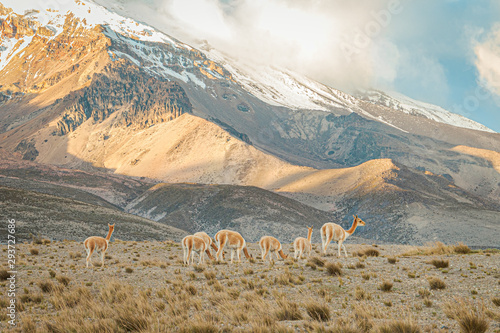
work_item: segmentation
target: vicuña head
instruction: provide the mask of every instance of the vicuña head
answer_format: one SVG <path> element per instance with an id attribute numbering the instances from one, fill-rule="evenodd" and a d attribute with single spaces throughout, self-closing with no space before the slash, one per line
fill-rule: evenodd
<path id="1" fill-rule="evenodd" d="M 360 219 L 357 215 L 353 215 L 354 221 L 349 230 L 344 230 L 340 225 L 333 223 L 326 223 L 322 226 L 321 231 L 323 253 L 326 254 L 327 249 L 328 245 L 332 240 L 338 242 L 338 255 L 340 258 L 341 246 L 344 250 L 345 255 L 347 258 L 347 252 L 344 244 L 343 243 L 347 237 L 353 234 L 356 229 L 358 225 L 364 226 L 365 222 Z"/>
<path id="2" fill-rule="evenodd" d="M 101 253 L 101 266 L 104 267 L 104 259 L 105 253 L 108 248 L 108 244 L 114 229 L 115 224 L 112 225 L 108 224 L 109 229 L 106 238 L 104 238 L 97 236 L 92 236 L 88 238 L 84 241 L 84 246 L 87 253 L 86 263 L 86 267 L 88 267 L 89 263 L 93 266 L 91 259 L 92 254 L 95 250 Z"/>
<path id="3" fill-rule="evenodd" d="M 218 249 L 217 246 L 215 244 L 212 239 L 207 233 L 203 232 L 197 232 L 193 235 L 203 239 L 207 245 L 207 249 L 205 251 L 208 257 L 212 260 L 216 259 L 212 256 L 212 255 L 210 251 L 210 245 L 217 253 Z"/>

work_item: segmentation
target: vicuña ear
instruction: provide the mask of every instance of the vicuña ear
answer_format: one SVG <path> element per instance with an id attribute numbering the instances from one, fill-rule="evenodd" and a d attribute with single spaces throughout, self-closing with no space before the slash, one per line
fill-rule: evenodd
<path id="1" fill-rule="evenodd" d="M 357 216 L 353 215 L 354 218 L 357 218 L 355 217 Z"/>

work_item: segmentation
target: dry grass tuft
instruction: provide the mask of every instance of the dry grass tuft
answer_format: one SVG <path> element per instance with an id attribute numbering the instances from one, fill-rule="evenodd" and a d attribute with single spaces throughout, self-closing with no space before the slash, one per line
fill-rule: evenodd
<path id="1" fill-rule="evenodd" d="M 0 272 L 0 281 L 5 281 L 10 277 L 10 273 L 5 269 L 1 269 Z"/>
<path id="2" fill-rule="evenodd" d="M 489 327 L 489 322 L 485 315 L 484 308 L 476 307 L 469 302 L 467 302 L 462 299 L 454 299 L 456 300 L 445 303 L 443 307 L 443 310 L 448 317 L 452 319 L 456 320 L 460 328 L 460 332 L 465 333 L 483 333 L 487 331 Z"/>
<path id="3" fill-rule="evenodd" d="M 493 304 L 497 306 L 500 306 L 500 298 L 498 297 L 494 297 L 492 300 Z"/>
<path id="4" fill-rule="evenodd" d="M 51 293 L 61 291 L 62 286 L 57 286 L 50 280 L 46 280 L 48 281 L 39 281 L 38 284 L 39 288 L 45 293 Z"/>
<path id="5" fill-rule="evenodd" d="M 445 268 L 449 267 L 449 262 L 448 260 L 434 259 L 429 262 L 428 263 L 436 267 L 437 268 Z"/>
<path id="6" fill-rule="evenodd" d="M 315 256 L 315 257 L 310 258 L 309 257 L 308 262 L 316 266 L 323 267 L 325 266 L 325 262 L 324 260 L 320 258 Z"/>
<path id="7" fill-rule="evenodd" d="M 35 248 L 30 248 L 30 250 L 29 250 L 32 255 L 37 255 L 39 254 L 39 250 Z"/>
<path id="8" fill-rule="evenodd" d="M 367 248 L 369 249 L 365 249 L 359 252 L 358 251 L 358 256 L 376 257 L 377 257 L 380 255 L 380 251 L 374 248 Z"/>
<path id="9" fill-rule="evenodd" d="M 436 277 L 429 277 L 428 280 L 430 287 L 431 290 L 441 290 L 446 288 L 446 285 L 444 281 Z"/>
<path id="10" fill-rule="evenodd" d="M 379 333 L 420 333 L 422 332 L 420 328 L 413 322 L 410 320 L 394 320 L 390 322 L 382 325 L 377 328 L 376 332 Z"/>
<path id="11" fill-rule="evenodd" d="M 386 292 L 390 292 L 392 289 L 393 285 L 394 284 L 388 281 L 384 281 L 379 285 L 379 289 L 382 291 Z"/>
<path id="12" fill-rule="evenodd" d="M 370 300 L 371 298 L 371 294 L 367 292 L 362 288 L 360 286 L 356 286 L 355 292 L 355 296 L 356 300 Z"/>
<path id="13" fill-rule="evenodd" d="M 71 280 L 69 277 L 60 275 L 56 278 L 58 282 L 64 285 L 64 286 L 68 286 Z"/>
<path id="14" fill-rule="evenodd" d="M 209 322 L 204 322 L 201 320 L 195 322 L 191 322 L 191 321 L 180 327 L 179 332 L 182 333 L 214 333 L 219 332 L 219 329 L 213 324 Z"/>
<path id="15" fill-rule="evenodd" d="M 289 301 L 286 298 L 282 297 L 276 301 L 278 305 L 278 309 L 275 313 L 276 318 L 280 321 L 289 320 L 293 321 L 296 320 L 302 320 L 303 317 L 301 312 L 297 303 Z"/>
<path id="16" fill-rule="evenodd" d="M 462 243 L 459 243 L 455 245 L 446 245 L 441 242 L 436 242 L 432 243 L 427 243 L 426 246 L 421 247 L 417 247 L 414 249 L 403 254 L 403 256 L 426 255 L 435 255 L 454 254 L 452 253 L 459 254 L 467 254 L 471 252 L 471 249 L 466 245 Z"/>
<path id="17" fill-rule="evenodd" d="M 342 267 L 340 264 L 336 263 L 328 263 L 325 267 L 327 271 L 328 274 L 332 276 L 342 276 Z"/>
<path id="18" fill-rule="evenodd" d="M 207 280 L 214 280 L 216 277 L 216 273 L 213 271 L 208 271 L 204 272 L 204 275 Z"/>
<path id="19" fill-rule="evenodd" d="M 307 313 L 313 320 L 320 321 L 326 321 L 330 320 L 330 311 L 327 305 L 318 302 L 312 301 L 309 302 L 305 304 L 305 308 Z"/>
<path id="20" fill-rule="evenodd" d="M 455 253 L 462 254 L 467 254 L 471 252 L 471 249 L 466 245 L 460 242 L 460 243 L 456 244 L 458 245 L 453 246 L 453 250 Z"/>
<path id="21" fill-rule="evenodd" d="M 395 264 L 397 262 L 397 258 L 395 257 L 388 257 L 387 259 L 390 264 Z"/>

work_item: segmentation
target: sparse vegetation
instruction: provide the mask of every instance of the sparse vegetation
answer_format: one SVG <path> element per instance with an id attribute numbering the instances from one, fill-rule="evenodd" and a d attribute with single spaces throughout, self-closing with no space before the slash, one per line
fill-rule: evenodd
<path id="1" fill-rule="evenodd" d="M 397 262 L 397 258 L 395 257 L 388 257 L 388 259 L 387 257 L 388 263 L 393 264 L 395 264 Z"/>
<path id="2" fill-rule="evenodd" d="M 419 333 L 423 332 L 421 330 L 413 321 L 409 320 L 394 320 L 390 322 L 382 325 L 378 328 L 377 332 L 380 333 Z"/>
<path id="3" fill-rule="evenodd" d="M 449 267 L 449 260 L 434 259 L 429 262 L 429 263 L 433 265 L 434 267 L 439 268 L 445 268 Z"/>
<path id="4" fill-rule="evenodd" d="M 36 248 L 30 248 L 30 250 L 29 250 L 32 255 L 37 255 L 39 254 L 39 250 Z"/>
<path id="5" fill-rule="evenodd" d="M 312 257 L 308 259 L 308 263 L 309 262 L 315 266 L 322 267 L 326 266 L 325 265 L 325 260 L 322 259 L 318 257 Z"/>
<path id="6" fill-rule="evenodd" d="M 454 299 L 456 300 L 445 303 L 443 310 L 448 317 L 457 321 L 458 324 L 462 333 L 483 333 L 487 331 L 489 327 L 489 323 L 482 308 L 474 306 L 470 302 L 466 302 L 462 299 Z"/>
<path id="7" fill-rule="evenodd" d="M 48 331 L 108 332 L 167 331 L 192 332 L 202 331 L 309 332 L 433 332 L 436 328 L 422 323 L 424 316 L 438 319 L 453 330 L 458 330 L 459 318 L 466 325 L 481 328 L 482 322 L 498 320 L 500 299 L 495 294 L 483 300 L 477 295 L 487 295 L 496 286 L 500 276 L 496 270 L 492 270 L 500 253 L 493 253 L 488 257 L 481 253 L 452 257 L 454 269 L 441 280 L 427 275 L 435 270 L 430 264 L 432 260 L 449 260 L 449 255 L 430 258 L 405 258 L 391 250 L 390 246 L 377 247 L 384 259 L 319 257 L 308 261 L 275 261 L 273 266 L 261 262 L 217 265 L 208 260 L 200 273 L 192 266 L 185 266 L 177 259 L 182 257 L 182 249 L 168 243 L 119 241 L 110 247 L 111 258 L 104 268 L 85 268 L 85 260 L 75 261 L 70 258 L 82 248 L 78 242 L 53 242 L 42 248 L 38 257 L 31 257 L 28 251 L 31 245 L 20 245 L 24 257 L 19 257 L 19 269 L 26 278 L 19 280 L 18 297 L 19 312 L 24 315 L 19 332 Z M 480 302 L 468 316 L 446 317 L 444 303 L 457 293 L 468 303 Z M 474 280 L 474 288 L 456 288 L 464 278 L 461 273 Z M 399 312 L 402 306 L 408 308 L 414 320 L 400 320 Z M 62 245 L 67 252 L 66 256 L 55 256 Z M 398 265 L 387 264 L 390 257 L 397 258 Z M 422 285 L 422 278 L 429 278 L 429 287 Z M 439 289 L 435 279 L 445 285 L 444 290 Z M 133 261 L 137 253 L 141 254 L 142 261 Z M 251 254 L 256 248 L 254 244 L 249 244 Z M 4 321 L 0 321 L 0 331 L 5 329 Z M 4 298 L 0 298 L 0 306 L 6 305 Z M 120 281 L 112 279 L 115 274 L 120 276 Z M 363 264 L 362 270 L 356 270 L 358 264 Z M 207 301 L 211 311 L 205 310 Z M 308 269 L 312 264 L 317 270 Z M 166 251 L 171 258 L 165 257 Z"/>
<path id="8" fill-rule="evenodd" d="M 431 290 L 441 290 L 446 288 L 446 283 L 442 280 L 436 277 L 431 277 L 429 278 L 428 279 L 429 285 Z"/>
<path id="9" fill-rule="evenodd" d="M 433 255 L 458 254 L 467 254 L 472 252 L 470 248 L 466 245 L 462 243 L 459 243 L 455 245 L 446 245 L 441 242 L 436 242 L 432 243 L 427 243 L 426 246 L 420 247 L 416 247 L 413 250 L 403 253 L 403 256 L 426 255 Z"/>
<path id="10" fill-rule="evenodd" d="M 6 269 L 0 269 L 0 281 L 6 281 L 11 275 Z"/>
<path id="11" fill-rule="evenodd" d="M 286 320 L 300 320 L 303 318 L 299 308 L 298 304 L 287 300 L 285 298 L 281 298 L 276 301 L 278 305 L 278 309 L 275 313 L 277 319 L 281 321 Z"/>
<path id="12" fill-rule="evenodd" d="M 306 311 L 309 316 L 313 319 L 319 321 L 326 321 L 330 320 L 330 311 L 327 305 L 326 304 L 313 301 L 309 301 L 309 302 L 305 304 Z"/>
<path id="13" fill-rule="evenodd" d="M 325 267 L 327 271 L 328 274 L 334 276 L 341 276 L 342 274 L 342 268 L 340 264 L 336 263 L 327 263 Z"/>
<path id="14" fill-rule="evenodd" d="M 392 283 L 388 281 L 386 281 L 382 282 L 379 286 L 379 289 L 385 292 L 388 292 L 392 290 L 393 285 Z"/>

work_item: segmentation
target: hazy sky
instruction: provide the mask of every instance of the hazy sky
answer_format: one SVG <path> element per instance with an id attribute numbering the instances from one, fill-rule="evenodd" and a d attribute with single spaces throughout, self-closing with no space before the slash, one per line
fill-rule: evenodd
<path id="1" fill-rule="evenodd" d="M 451 111 L 468 117 L 500 132 L 500 0 L 267 0 L 93 0 L 98 3 L 143 22 L 148 23 L 185 42 L 198 46 L 205 42 L 239 60 L 289 68 L 336 88 L 348 91 L 358 88 L 371 88 L 396 91 L 416 99 L 439 105 Z M 6 0 L 6 2 L 48 4 L 62 2 L 66 3 L 73 0 Z"/>
<path id="2" fill-rule="evenodd" d="M 464 115 L 500 132 L 500 0 L 484 0 L 401 0 L 225 0 L 96 0 L 102 4 L 117 4 L 131 15 L 157 26 L 173 36 L 197 46 L 205 40 L 214 47 L 240 60 L 285 67 L 298 71 L 333 87 L 348 91 L 357 88 L 372 88 L 397 91 L 416 99 L 439 105 L 453 112 Z"/>

